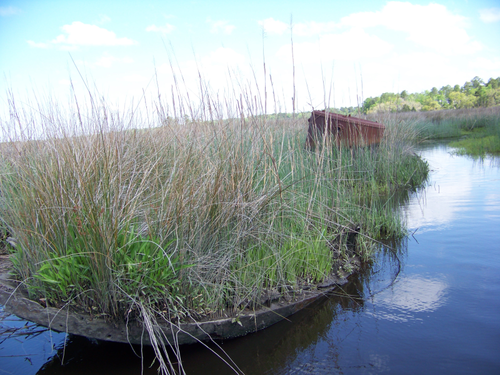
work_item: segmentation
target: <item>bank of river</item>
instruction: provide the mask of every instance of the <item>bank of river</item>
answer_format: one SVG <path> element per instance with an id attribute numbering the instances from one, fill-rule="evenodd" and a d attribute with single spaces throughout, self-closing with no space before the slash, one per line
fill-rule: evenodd
<path id="1" fill-rule="evenodd" d="M 388 250 L 380 255 L 371 269 L 353 279 L 344 289 L 345 296 L 332 295 L 327 300 L 261 332 L 222 343 L 222 347 L 245 374 L 299 374 L 322 373 L 329 374 L 390 373 L 463 374 L 478 373 L 487 374 L 500 372 L 500 320 L 500 207 L 500 163 L 488 159 L 481 163 L 462 156 L 453 156 L 446 145 L 434 145 L 421 150 L 422 156 L 430 163 L 431 171 L 428 186 L 412 196 L 409 202 L 403 206 L 413 236 L 399 244 L 395 252 Z M 0 369 L 7 374 L 135 374 L 141 373 L 141 362 L 128 345 L 97 342 L 71 336 L 64 354 L 62 350 L 66 335 L 44 332 L 35 335 L 19 336 L 18 331 L 9 336 L 4 334 L 0 340 Z M 188 374 L 219 374 L 232 373 L 227 366 L 200 344 L 183 348 L 184 367 Z M 147 369 L 155 354 L 147 348 L 144 373 L 156 374 L 156 366 Z M 21 327 L 26 322 L 10 317 L 1 323 L 3 328 Z M 67 364 L 62 367 L 58 358 L 64 356 Z"/>

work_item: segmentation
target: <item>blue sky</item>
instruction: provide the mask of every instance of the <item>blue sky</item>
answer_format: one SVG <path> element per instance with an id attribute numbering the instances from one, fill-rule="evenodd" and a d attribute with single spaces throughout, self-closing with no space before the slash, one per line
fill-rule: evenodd
<path id="1" fill-rule="evenodd" d="M 347 106 L 361 104 L 362 100 L 386 92 L 417 92 L 446 85 L 462 84 L 475 76 L 487 79 L 500 76 L 500 4 L 496 1 L 413 1 L 409 2 L 363 1 L 123 1 L 0 1 L 0 62 L 4 87 L 10 87 L 16 92 L 34 91 L 56 95 L 68 95 L 70 77 L 77 86 L 82 84 L 72 58 L 82 74 L 110 101 L 122 102 L 156 90 L 156 83 L 151 83 L 156 71 L 161 94 L 168 96 L 174 83 L 171 67 L 182 72 L 187 89 L 195 99 L 198 92 L 198 71 L 203 75 L 205 83 L 214 94 L 234 96 L 239 87 L 251 82 L 254 94 L 258 96 L 257 84 L 261 93 L 265 83 L 269 92 L 272 83 L 281 110 L 291 111 L 293 80 L 293 66 L 291 56 L 291 40 L 293 35 L 297 108 L 307 110 L 329 106 Z M 266 80 L 263 71 L 264 58 L 266 65 Z"/>

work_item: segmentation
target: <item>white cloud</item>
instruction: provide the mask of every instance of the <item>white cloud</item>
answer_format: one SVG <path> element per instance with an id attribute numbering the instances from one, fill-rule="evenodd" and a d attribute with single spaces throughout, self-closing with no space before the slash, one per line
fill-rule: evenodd
<path id="1" fill-rule="evenodd" d="M 201 75 L 204 85 L 215 91 L 227 89 L 231 85 L 235 85 L 238 79 L 245 75 L 241 73 L 251 74 L 245 56 L 230 48 L 220 47 L 206 55 L 193 60 L 183 62 L 182 67 L 179 67 L 179 71 L 174 67 L 175 74 L 182 74 L 183 78 L 183 86 L 190 91 L 198 91 L 200 86 L 199 77 Z M 158 67 L 158 71 L 161 75 L 162 82 L 170 82 L 172 79 L 172 67 L 166 63 Z M 231 81 L 229 78 L 229 72 L 231 76 Z"/>
<path id="2" fill-rule="evenodd" d="M 105 45 L 109 46 L 116 45 L 132 45 L 138 43 L 128 38 L 118 38 L 115 33 L 106 29 L 93 25 L 86 24 L 76 21 L 69 25 L 65 25 L 61 28 L 65 33 L 66 35 L 61 34 L 52 41 L 53 44 L 58 44 L 74 46 L 88 45 L 100 46 Z"/>
<path id="3" fill-rule="evenodd" d="M 353 27 L 361 27 L 365 28 L 382 26 L 391 30 L 400 31 L 408 34 L 408 40 L 420 45 L 434 49 L 443 53 L 454 54 L 474 53 L 482 49 L 482 45 L 469 37 L 465 29 L 468 20 L 462 16 L 451 13 L 445 6 L 440 4 L 418 5 L 405 2 L 388 2 L 381 11 L 355 13 L 341 19 L 341 25 Z"/>
<path id="4" fill-rule="evenodd" d="M 211 25 L 211 29 L 210 32 L 215 34 L 216 33 L 223 32 L 223 33 L 228 35 L 232 33 L 232 31 L 237 27 L 235 26 L 230 24 L 226 21 L 218 20 L 220 21 L 213 21 L 209 18 L 208 17 L 207 22 Z"/>
<path id="5" fill-rule="evenodd" d="M 319 23 L 312 21 L 311 22 L 294 24 L 293 27 L 293 34 L 300 36 L 309 36 L 327 33 L 331 32 L 339 27 L 333 22 Z"/>
<path id="6" fill-rule="evenodd" d="M 399 67 L 403 70 L 411 71 L 416 72 L 420 70 L 425 71 L 429 68 L 443 66 L 448 66 L 450 63 L 449 58 L 441 55 L 435 52 L 428 51 L 426 52 L 413 52 L 406 54 L 394 55 L 387 59 L 387 64 L 391 65 L 394 67 Z"/>
<path id="7" fill-rule="evenodd" d="M 369 57 L 373 58 L 381 56 L 392 50 L 393 46 L 389 43 L 373 35 L 368 34 L 363 30 L 357 27 L 340 34 L 329 34 L 321 36 L 318 41 L 312 42 L 294 43 L 294 57 L 295 63 L 315 63 L 320 61 L 324 63 L 335 60 L 354 61 L 364 57 Z M 287 62 L 291 62 L 291 49 L 290 45 L 284 45 L 277 52 L 278 57 Z"/>
<path id="8" fill-rule="evenodd" d="M 287 31 L 289 29 L 289 25 L 283 22 L 278 20 L 274 20 L 273 18 L 269 18 L 261 21 L 258 21 L 259 25 L 261 25 L 265 32 L 271 34 L 276 34 L 280 35 Z"/>
<path id="9" fill-rule="evenodd" d="M 76 45 L 62 45 L 58 48 L 63 51 L 73 51 L 78 50 L 78 46 Z"/>
<path id="10" fill-rule="evenodd" d="M 21 12 L 21 10 L 17 8 L 10 6 L 6 7 L 0 7 L 0 16 L 5 17 L 5 16 L 9 16 L 17 14 Z"/>
<path id="11" fill-rule="evenodd" d="M 478 73 L 478 75 L 482 75 L 485 77 L 498 77 L 500 74 L 500 57 L 495 57 L 492 59 L 482 57 L 478 57 L 469 63 L 470 69 Z"/>
<path id="12" fill-rule="evenodd" d="M 365 65 L 363 72 L 370 77 L 371 87 L 375 87 L 379 90 L 394 92 L 399 92 L 405 89 L 412 92 L 419 91 L 443 84 L 455 82 L 457 75 L 459 76 L 460 67 L 452 57 L 444 56 L 434 51 L 413 51 L 409 53 L 394 53 L 386 59 Z"/>
<path id="13" fill-rule="evenodd" d="M 479 10 L 480 18 L 483 22 L 487 23 L 491 23 L 500 21 L 500 8 L 490 8 L 488 9 L 483 9 Z"/>
<path id="14" fill-rule="evenodd" d="M 97 66 L 99 66 L 107 68 L 111 67 L 115 62 L 124 63 L 132 63 L 133 59 L 127 57 L 125 58 L 118 58 L 111 55 L 107 53 L 104 53 L 102 57 L 94 64 Z"/>
<path id="15" fill-rule="evenodd" d="M 41 42 L 39 43 L 29 40 L 27 40 L 27 43 L 32 47 L 37 48 L 41 48 L 43 49 L 52 47 L 49 44 Z"/>
<path id="16" fill-rule="evenodd" d="M 333 22 L 319 22 L 311 21 L 309 22 L 292 24 L 293 30 L 293 34 L 299 36 L 310 36 L 333 32 L 340 26 Z M 270 18 L 257 22 L 261 25 L 266 33 L 272 34 L 276 34 L 280 35 L 288 31 L 290 27 L 290 25 L 281 21 Z"/>
<path id="17" fill-rule="evenodd" d="M 158 32 L 164 34 L 168 34 L 172 32 L 176 27 L 173 25 L 166 23 L 165 25 L 161 26 L 156 26 L 155 24 L 151 25 L 146 28 L 146 31 L 151 32 Z"/>
<path id="18" fill-rule="evenodd" d="M 227 66 L 236 66 L 245 63 L 245 57 L 241 54 L 237 53 L 237 52 L 230 48 L 219 47 L 219 48 L 201 59 L 201 65 L 207 66 L 217 64 Z"/>

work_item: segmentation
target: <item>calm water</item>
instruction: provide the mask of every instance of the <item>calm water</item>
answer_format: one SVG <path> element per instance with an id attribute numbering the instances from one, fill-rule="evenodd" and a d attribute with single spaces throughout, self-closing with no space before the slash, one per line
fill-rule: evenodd
<path id="1" fill-rule="evenodd" d="M 345 296 L 333 296 L 292 317 L 292 322 L 282 322 L 264 331 L 220 344 L 242 371 L 249 374 L 500 374 L 500 166 L 489 160 L 479 163 L 465 157 L 450 156 L 447 146 L 435 146 L 420 151 L 431 167 L 429 186 L 413 196 L 404 208 L 408 224 L 414 234 L 400 244 L 396 252 L 388 250 L 378 258 L 372 268 L 354 280 L 339 293 Z M 0 336 L 0 374 L 140 374 L 141 362 L 134 354 L 130 346 L 96 342 L 71 336 L 64 353 L 62 348 L 66 335 L 44 332 L 25 336 Z M 230 374 L 229 368 L 204 347 L 195 345 L 183 349 L 184 366 L 188 374 Z M 154 354 L 146 349 L 144 374 L 156 374 L 156 366 L 148 368 Z M 1 324 L 2 328 L 23 326 L 25 322 L 11 318 Z M 67 364 L 62 367 L 60 359 L 63 355 Z"/>

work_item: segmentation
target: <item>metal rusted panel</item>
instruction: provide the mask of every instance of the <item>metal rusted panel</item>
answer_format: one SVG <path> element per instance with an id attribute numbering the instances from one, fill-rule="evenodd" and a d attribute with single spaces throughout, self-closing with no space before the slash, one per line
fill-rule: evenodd
<path id="1" fill-rule="evenodd" d="M 308 121 L 309 122 L 308 133 L 306 141 L 306 147 L 310 148 L 314 148 L 316 143 L 325 135 L 334 136 L 337 146 L 343 145 L 351 147 L 356 146 L 376 144 L 380 142 L 382 138 L 385 129 L 385 125 L 376 122 L 354 117 L 342 115 L 325 111 L 313 111 L 311 116 Z"/>

